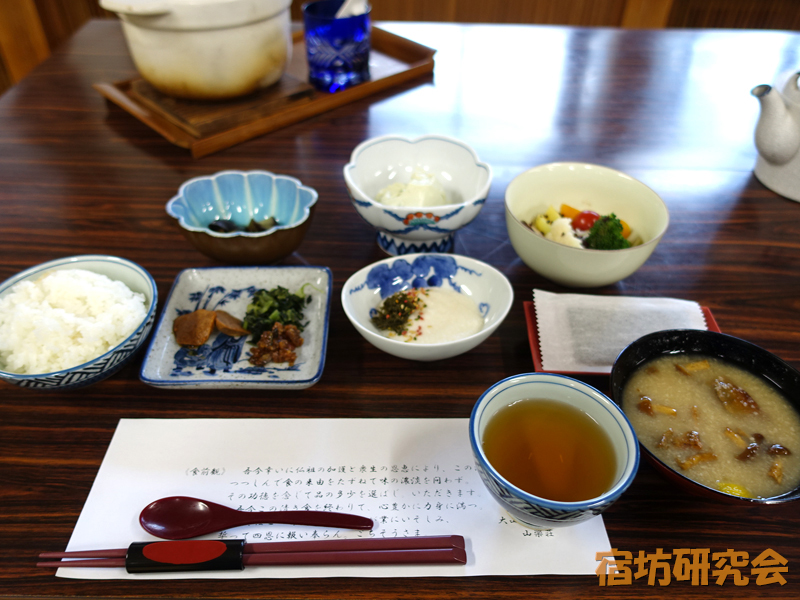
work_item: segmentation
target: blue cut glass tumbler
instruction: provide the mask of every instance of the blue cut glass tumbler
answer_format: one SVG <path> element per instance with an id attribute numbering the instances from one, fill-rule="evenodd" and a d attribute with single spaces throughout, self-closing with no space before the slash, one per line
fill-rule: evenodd
<path id="1" fill-rule="evenodd" d="M 364 14 L 336 19 L 335 15 L 343 0 L 321 0 L 304 4 L 303 9 L 306 47 L 309 71 L 309 82 L 317 89 L 333 93 L 369 80 L 370 24 L 370 6 Z"/>

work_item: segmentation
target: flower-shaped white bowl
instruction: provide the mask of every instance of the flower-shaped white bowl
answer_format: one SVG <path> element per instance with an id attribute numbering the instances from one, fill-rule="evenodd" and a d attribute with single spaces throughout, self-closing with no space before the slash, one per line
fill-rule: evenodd
<path id="1" fill-rule="evenodd" d="M 317 192 L 293 177 L 258 170 L 245 172 L 230 170 L 191 179 L 181 185 L 177 194 L 166 205 L 166 213 L 178 220 L 184 235 L 198 250 L 210 257 L 225 263 L 237 265 L 263 265 L 272 263 L 292 253 L 301 243 L 308 227 L 318 198 Z M 266 231 L 256 232 L 237 231 L 222 233 L 208 229 L 209 224 L 220 219 L 230 220 L 243 229 L 253 220 L 260 221 L 272 216 L 278 223 Z"/>
<path id="2" fill-rule="evenodd" d="M 464 256 L 422 253 L 388 258 L 365 267 L 351 276 L 344 285 L 341 298 L 345 314 L 359 333 L 375 347 L 392 355 L 411 360 L 428 361 L 450 358 L 466 352 L 476 347 L 488 338 L 504 320 L 513 303 L 514 294 L 511 284 L 503 274 L 486 263 Z M 470 296 L 477 306 L 484 320 L 483 329 L 469 336 L 452 342 L 428 344 L 409 343 L 385 337 L 370 321 L 372 315 L 382 301 L 398 291 L 414 288 L 445 286 Z"/>
<path id="3" fill-rule="evenodd" d="M 146 314 L 143 320 L 131 334 L 119 344 L 105 353 L 87 362 L 65 370 L 40 374 L 20 374 L 0 369 L 0 379 L 19 386 L 43 389 L 62 390 L 83 387 L 100 381 L 114 374 L 135 354 L 149 334 L 155 319 L 155 311 L 157 303 L 157 290 L 155 282 L 149 273 L 139 265 L 128 260 L 112 256 L 96 255 L 82 255 L 53 260 L 26 270 L 0 284 L 0 298 L 8 293 L 15 284 L 25 280 L 36 280 L 48 271 L 64 269 L 81 269 L 101 274 L 123 283 L 133 291 L 145 295 Z"/>
<path id="4" fill-rule="evenodd" d="M 422 252 L 450 252 L 453 248 L 455 231 L 471 222 L 478 214 L 485 203 L 492 180 L 492 167 L 478 159 L 476 152 L 464 142 L 441 135 L 427 135 L 412 140 L 394 134 L 368 140 L 358 145 L 352 153 L 350 162 L 344 167 L 344 179 L 355 209 L 364 220 L 378 230 L 377 240 L 380 247 L 389 254 L 398 255 Z M 394 207 L 379 203 L 375 199 L 380 190 L 392 183 L 406 183 L 417 168 L 433 175 L 442 186 L 451 203 L 433 207 Z"/>
<path id="5" fill-rule="evenodd" d="M 563 162 L 539 166 L 524 172 L 511 181 L 505 193 L 506 222 L 511 244 L 524 263 L 541 275 L 561 285 L 572 287 L 599 287 L 620 281 L 635 272 L 650 256 L 667 230 L 669 219 L 667 207 L 658 194 L 641 182 L 623 173 L 607 167 L 583 163 Z M 592 210 L 602 215 L 612 213 L 629 224 L 634 232 L 642 238 L 643 243 L 626 249 L 614 250 L 596 250 L 571 247 L 546 239 L 527 225 L 551 205 L 558 209 L 563 202 L 579 210 Z"/>

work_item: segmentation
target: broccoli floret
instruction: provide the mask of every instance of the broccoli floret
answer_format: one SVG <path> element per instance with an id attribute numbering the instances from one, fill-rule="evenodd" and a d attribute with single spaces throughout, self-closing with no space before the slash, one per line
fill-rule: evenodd
<path id="1" fill-rule="evenodd" d="M 611 250 L 628 248 L 632 245 L 622 235 L 623 228 L 621 222 L 613 212 L 609 215 L 600 217 L 594 224 L 584 242 L 587 248 L 602 250 Z"/>

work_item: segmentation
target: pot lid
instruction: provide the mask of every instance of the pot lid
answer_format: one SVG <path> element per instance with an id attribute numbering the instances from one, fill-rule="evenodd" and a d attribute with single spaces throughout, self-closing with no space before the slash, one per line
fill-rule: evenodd
<path id="1" fill-rule="evenodd" d="M 107 10 L 117 13 L 123 20 L 142 26 L 162 29 L 200 29 L 229 27 L 258 21 L 280 14 L 289 8 L 292 0 L 100 0 L 100 6 Z"/>

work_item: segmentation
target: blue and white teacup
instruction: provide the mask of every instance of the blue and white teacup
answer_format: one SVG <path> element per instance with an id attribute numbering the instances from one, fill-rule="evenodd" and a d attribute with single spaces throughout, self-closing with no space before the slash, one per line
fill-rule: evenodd
<path id="1" fill-rule="evenodd" d="M 639 464 L 639 449 L 637 437 L 629 421 L 618 405 L 593 387 L 569 377 L 546 373 L 529 373 L 509 377 L 495 384 L 482 394 L 472 411 L 469 428 L 471 445 L 482 480 L 493 497 L 515 520 L 524 525 L 539 529 L 546 529 L 575 525 L 600 514 L 618 499 L 634 480 Z M 483 437 L 487 424 L 498 411 L 516 402 L 527 399 L 540 399 L 564 402 L 582 411 L 595 421 L 609 437 L 616 457 L 616 471 L 612 486 L 597 497 L 578 502 L 554 501 L 528 493 L 506 480 L 489 462 L 483 448 Z"/>

